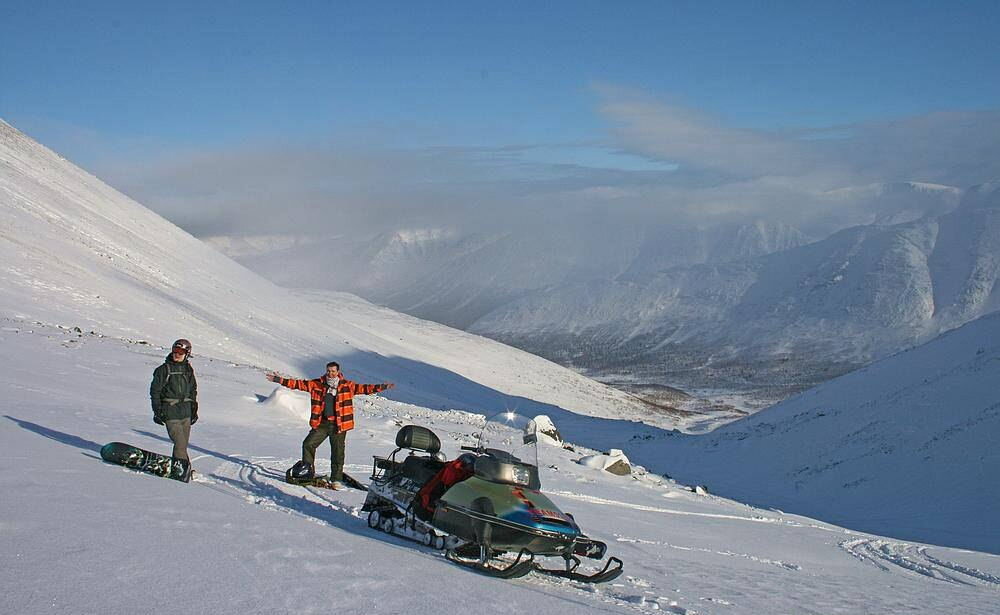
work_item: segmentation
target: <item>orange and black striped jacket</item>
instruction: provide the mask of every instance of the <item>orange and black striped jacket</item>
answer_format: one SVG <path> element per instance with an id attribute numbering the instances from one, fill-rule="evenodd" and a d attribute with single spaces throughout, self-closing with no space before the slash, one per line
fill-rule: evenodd
<path id="1" fill-rule="evenodd" d="M 335 422 L 336 433 L 345 432 L 354 428 L 353 396 L 373 394 L 387 389 L 387 384 L 360 384 L 341 378 L 336 390 L 334 408 L 334 415 L 326 419 Z M 326 375 L 311 380 L 279 378 L 277 383 L 288 388 L 305 391 L 310 394 L 311 402 L 311 413 L 309 423 L 310 427 L 314 429 L 320 426 L 323 419 L 324 399 L 327 392 Z"/>

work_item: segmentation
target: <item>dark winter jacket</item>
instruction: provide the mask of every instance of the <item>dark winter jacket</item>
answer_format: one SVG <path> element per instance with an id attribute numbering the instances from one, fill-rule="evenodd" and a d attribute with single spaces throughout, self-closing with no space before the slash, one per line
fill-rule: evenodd
<path id="1" fill-rule="evenodd" d="M 310 380 L 279 378 L 277 383 L 288 388 L 305 391 L 310 394 L 311 406 L 310 427 L 316 429 L 324 419 L 334 422 L 336 433 L 342 433 L 354 428 L 353 396 L 380 392 L 387 388 L 387 384 L 358 384 L 341 377 L 336 389 L 332 416 L 324 416 L 324 399 L 327 392 L 326 375 Z"/>
<path id="2" fill-rule="evenodd" d="M 154 415 L 163 420 L 177 420 L 197 417 L 197 386 L 194 370 L 186 358 L 178 363 L 173 360 L 172 355 L 168 355 L 163 363 L 154 372 L 150 388 L 151 407 Z"/>

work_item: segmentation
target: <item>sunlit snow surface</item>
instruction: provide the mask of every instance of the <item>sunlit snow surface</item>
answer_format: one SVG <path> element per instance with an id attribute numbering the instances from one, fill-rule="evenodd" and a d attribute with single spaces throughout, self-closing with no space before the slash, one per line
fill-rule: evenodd
<path id="1" fill-rule="evenodd" d="M 692 491 L 653 473 L 620 478 L 574 462 L 596 451 L 577 446 L 575 452 L 549 445 L 540 448 L 543 488 L 593 536 L 608 543 L 610 552 L 625 560 L 626 573 L 612 584 L 591 586 L 532 575 L 515 581 L 494 580 L 457 567 L 435 551 L 369 529 L 360 510 L 363 492 L 312 490 L 283 483 L 283 471 L 295 461 L 307 427 L 294 398 L 279 400 L 260 370 L 194 357 L 201 384 L 201 419 L 193 429 L 191 453 L 198 476 L 188 485 L 102 463 L 97 450 L 106 441 L 121 440 L 162 452 L 170 449 L 163 428 L 152 423 L 145 391 L 152 370 L 162 359 L 162 350 L 61 329 L 6 320 L 0 331 L 0 344 L 8 364 L 0 374 L 2 462 L 0 466 L 0 601 L 4 613 L 187 612 L 242 613 L 310 612 L 459 614 L 532 612 L 561 613 L 994 613 L 1000 591 L 1000 557 L 881 538 Z M 348 437 L 347 471 L 365 480 L 373 454 L 389 453 L 399 424 L 418 423 L 436 431 L 449 458 L 471 440 L 483 417 L 463 411 L 426 409 L 377 397 L 360 398 L 358 426 Z M 320 471 L 328 469 L 325 448 L 320 450 Z"/>

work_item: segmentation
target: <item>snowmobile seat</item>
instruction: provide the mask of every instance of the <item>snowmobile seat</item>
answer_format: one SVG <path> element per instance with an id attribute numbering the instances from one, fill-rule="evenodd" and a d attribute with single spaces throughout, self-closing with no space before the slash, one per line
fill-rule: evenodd
<path id="1" fill-rule="evenodd" d="M 405 476 L 409 478 L 419 485 L 424 484 L 436 475 L 445 464 L 443 462 L 430 457 L 418 456 L 411 454 L 404 459 L 400 468 L 400 472 Z"/>
<path id="2" fill-rule="evenodd" d="M 423 451 L 433 455 L 440 451 L 441 443 L 438 437 L 430 430 L 424 427 L 415 425 L 406 425 L 401 428 L 397 434 L 396 439 L 396 446 L 401 449 L 406 449 Z"/>
<path id="3" fill-rule="evenodd" d="M 398 431 L 395 441 L 397 448 L 387 457 L 373 456 L 374 464 L 372 475 L 373 480 L 383 476 L 387 472 L 394 475 L 399 472 L 422 484 L 435 475 L 444 464 L 446 458 L 440 453 L 441 443 L 439 438 L 427 428 L 415 425 L 405 425 Z M 396 456 L 403 448 L 411 451 L 409 456 L 401 462 L 396 460 Z M 414 452 L 426 452 L 429 456 L 417 456 Z"/>

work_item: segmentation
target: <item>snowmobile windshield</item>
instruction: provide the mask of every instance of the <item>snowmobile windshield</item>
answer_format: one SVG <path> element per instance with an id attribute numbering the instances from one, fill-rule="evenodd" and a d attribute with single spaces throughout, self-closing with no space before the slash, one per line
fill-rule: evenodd
<path id="1" fill-rule="evenodd" d="M 480 435 L 478 447 L 480 453 L 484 453 L 489 458 L 480 458 L 476 464 L 476 474 L 495 482 L 515 484 L 537 488 L 539 483 L 537 467 L 537 429 L 534 421 L 513 412 L 505 412 L 489 418 Z"/>

